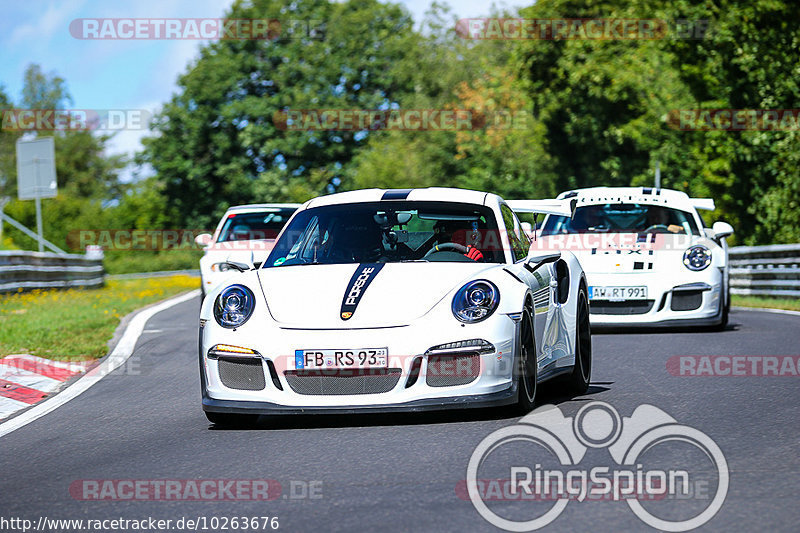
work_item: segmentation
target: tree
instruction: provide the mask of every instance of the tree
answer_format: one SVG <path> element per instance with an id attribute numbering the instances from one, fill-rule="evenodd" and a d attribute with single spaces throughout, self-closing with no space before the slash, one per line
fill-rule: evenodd
<path id="1" fill-rule="evenodd" d="M 54 137 L 57 177 L 59 190 L 57 198 L 43 200 L 44 237 L 60 246 L 65 247 L 68 233 L 74 229 L 91 229 L 102 227 L 105 219 L 103 205 L 120 200 L 126 188 L 119 182 L 118 173 L 125 164 L 125 156 L 106 156 L 105 151 L 110 135 L 96 135 L 90 131 L 54 131 L 41 134 Z M 72 101 L 64 80 L 55 73 L 44 74 L 38 65 L 32 64 L 26 68 L 21 101 L 26 109 L 61 109 Z M 16 143 L 21 133 L 14 131 L 0 131 L 0 193 L 15 198 L 17 193 L 16 156 Z M 13 200 L 5 209 L 8 214 L 28 227 L 35 227 L 35 210 L 33 202 Z M 7 231 L 17 245 L 31 248 L 35 247 L 35 242 L 11 229 Z M 13 109 L 12 101 L 0 90 L 0 109 Z"/>
<path id="2" fill-rule="evenodd" d="M 289 109 L 374 109 L 391 104 L 411 89 L 396 68 L 416 39 L 409 14 L 395 4 L 382 4 L 374 0 L 353 0 L 341 3 L 322 0 L 299 0 L 290 4 L 273 0 L 257 0 L 250 4 L 236 3 L 226 17 L 234 19 L 270 19 L 311 21 L 312 35 L 286 31 L 268 40 L 221 40 L 205 47 L 196 63 L 179 80 L 180 92 L 171 99 L 153 125 L 158 135 L 145 141 L 145 156 L 164 184 L 164 193 L 179 213 L 183 223 L 207 227 L 221 215 L 228 205 L 256 200 L 269 201 L 298 199 L 284 196 L 263 197 L 264 192 L 293 194 L 292 180 L 325 175 L 331 179 L 312 192 L 316 195 L 325 193 L 343 165 L 349 161 L 365 140 L 353 131 L 286 131 L 275 117 Z M 286 181 L 284 188 L 274 180 Z"/>
<path id="3" fill-rule="evenodd" d="M 708 21 L 709 32 L 702 39 L 686 39 L 672 34 L 663 39 L 635 41 L 535 41 L 519 44 L 514 61 L 533 101 L 534 116 L 544 124 L 544 147 L 553 158 L 560 189 L 598 185 L 651 185 L 655 161 L 660 161 L 665 185 L 698 196 L 712 196 L 718 203 L 714 216 L 725 218 L 736 226 L 738 242 L 757 244 L 800 239 L 800 208 L 796 199 L 800 184 L 797 172 L 798 132 L 679 131 L 670 127 L 666 119 L 672 109 L 796 109 L 800 93 L 796 82 L 800 57 L 800 7 L 796 2 L 764 0 L 753 2 L 719 0 L 700 3 L 674 2 L 541 0 L 522 13 L 529 18 L 654 18 L 668 20 Z"/>

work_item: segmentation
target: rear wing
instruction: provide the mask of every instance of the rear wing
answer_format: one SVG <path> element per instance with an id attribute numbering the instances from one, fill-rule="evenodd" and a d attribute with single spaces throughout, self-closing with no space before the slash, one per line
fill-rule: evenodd
<path id="1" fill-rule="evenodd" d="M 715 210 L 715 205 L 714 200 L 710 198 L 690 198 L 690 201 L 695 209 L 706 210 Z"/>
<path id="2" fill-rule="evenodd" d="M 571 217 L 573 213 L 573 199 L 549 199 L 545 200 L 507 200 L 506 202 L 511 209 L 518 213 L 525 213 L 548 214 Z"/>

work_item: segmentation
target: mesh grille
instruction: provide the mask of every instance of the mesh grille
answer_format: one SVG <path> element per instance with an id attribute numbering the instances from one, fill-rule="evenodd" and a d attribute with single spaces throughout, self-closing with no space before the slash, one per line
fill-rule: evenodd
<path id="1" fill-rule="evenodd" d="M 702 303 L 702 291 L 677 291 L 673 293 L 671 303 L 671 310 L 676 311 L 684 311 L 698 309 Z"/>
<path id="2" fill-rule="evenodd" d="M 254 358 L 242 358 L 232 359 L 220 358 L 218 362 L 219 375 L 222 382 L 228 388 L 240 390 L 263 390 L 266 386 L 261 360 Z"/>
<path id="3" fill-rule="evenodd" d="M 402 370 L 397 368 L 383 369 L 350 370 L 346 369 L 332 370 L 315 370 L 285 371 L 285 378 L 293 391 L 302 395 L 353 395 L 386 393 L 393 389 L 400 379 Z"/>
<path id="4" fill-rule="evenodd" d="M 601 301 L 590 302 L 590 314 L 616 315 L 628 315 L 647 314 L 652 308 L 655 300 L 643 300 L 639 301 L 623 301 L 619 302 Z"/>
<path id="5" fill-rule="evenodd" d="M 480 356 L 474 353 L 468 354 L 429 356 L 426 377 L 426 383 L 432 387 L 447 387 L 467 384 L 477 379 L 480 373 Z"/>

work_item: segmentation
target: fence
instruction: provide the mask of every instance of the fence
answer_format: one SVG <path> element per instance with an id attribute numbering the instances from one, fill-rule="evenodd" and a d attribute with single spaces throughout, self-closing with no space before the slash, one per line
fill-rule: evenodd
<path id="1" fill-rule="evenodd" d="M 102 264 L 102 254 L 63 254 L 22 251 L 0 251 L 0 293 L 16 291 L 20 288 L 25 289 L 79 287 L 92 287 L 104 285 L 104 272 Z"/>
<path id="2" fill-rule="evenodd" d="M 758 246 L 748 247 L 742 246 L 729 249 L 731 293 L 741 295 L 780 296 L 787 297 L 800 297 L 800 244 Z"/>

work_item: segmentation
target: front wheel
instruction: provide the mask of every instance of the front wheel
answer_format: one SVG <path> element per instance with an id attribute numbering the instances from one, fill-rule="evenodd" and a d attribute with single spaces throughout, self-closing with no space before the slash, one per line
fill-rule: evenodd
<path id="1" fill-rule="evenodd" d="M 568 378 L 568 385 L 572 392 L 579 395 L 587 392 L 590 383 L 592 364 L 592 350 L 588 300 L 587 293 L 585 286 L 581 284 L 578 295 L 577 311 L 576 316 L 575 351 L 575 361 L 573 369 Z"/>
<path id="2" fill-rule="evenodd" d="M 529 310 L 525 309 L 522 314 L 518 344 L 517 365 L 515 371 L 517 376 L 518 401 L 515 407 L 519 414 L 525 415 L 534 408 L 537 386 L 537 360 L 535 340 L 533 333 L 532 317 Z"/>

